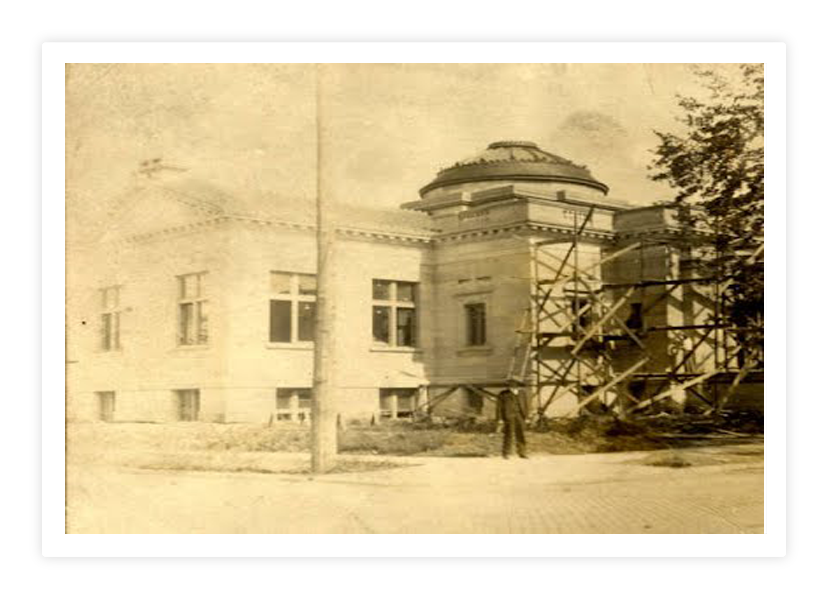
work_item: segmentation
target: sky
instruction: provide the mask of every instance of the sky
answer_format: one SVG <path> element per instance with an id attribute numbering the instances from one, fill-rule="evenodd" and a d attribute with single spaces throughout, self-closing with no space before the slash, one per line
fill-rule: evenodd
<path id="1" fill-rule="evenodd" d="M 481 152 L 492 141 L 529 139 L 548 151 L 587 166 L 595 177 L 610 186 L 609 197 L 637 205 L 672 199 L 668 186 L 649 180 L 647 168 L 658 140 L 653 131 L 679 130 L 676 94 L 701 94 L 690 64 L 415 64 L 325 65 L 318 70 L 310 64 L 81 64 L 68 67 L 66 104 L 67 166 L 67 234 L 70 241 L 101 226 L 140 177 L 136 172 L 141 161 L 159 158 L 193 178 L 209 182 L 229 192 L 287 202 L 314 198 L 316 193 L 318 148 L 324 187 L 336 202 L 388 207 L 418 199 L 418 190 L 432 179 L 439 169 Z"/>

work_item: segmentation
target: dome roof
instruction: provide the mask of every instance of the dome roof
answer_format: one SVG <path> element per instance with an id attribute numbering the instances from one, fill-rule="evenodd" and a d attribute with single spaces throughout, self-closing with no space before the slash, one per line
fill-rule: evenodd
<path id="1" fill-rule="evenodd" d="M 438 188 L 463 183 L 503 179 L 508 180 L 548 181 L 572 183 L 587 186 L 607 193 L 609 187 L 594 178 L 586 167 L 578 165 L 566 159 L 542 150 L 535 143 L 526 141 L 501 141 L 490 144 L 482 153 L 441 170 L 433 181 L 420 190 L 421 195 Z"/>

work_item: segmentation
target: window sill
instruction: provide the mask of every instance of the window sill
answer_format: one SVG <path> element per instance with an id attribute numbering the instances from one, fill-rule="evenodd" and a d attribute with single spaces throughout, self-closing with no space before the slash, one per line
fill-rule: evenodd
<path id="1" fill-rule="evenodd" d="M 396 353 L 411 354 L 422 353 L 422 349 L 415 347 L 382 346 L 372 346 L 370 349 L 371 352 L 384 353 Z"/>
<path id="2" fill-rule="evenodd" d="M 489 355 L 493 354 L 494 350 L 492 346 L 485 345 L 487 346 L 472 346 L 457 350 L 456 354 L 459 356 L 472 356 Z"/>
<path id="3" fill-rule="evenodd" d="M 192 344 L 190 345 L 177 345 L 173 351 L 193 351 L 206 350 L 210 349 L 210 344 Z"/>
<path id="4" fill-rule="evenodd" d="M 264 348 L 271 350 L 314 350 L 314 342 L 298 342 L 294 343 L 282 342 L 267 342 Z"/>

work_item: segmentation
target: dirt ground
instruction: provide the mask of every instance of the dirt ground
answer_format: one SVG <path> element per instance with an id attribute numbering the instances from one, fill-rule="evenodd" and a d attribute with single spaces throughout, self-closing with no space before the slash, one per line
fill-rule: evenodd
<path id="1" fill-rule="evenodd" d="M 375 455 L 373 450 L 341 455 L 336 472 L 316 477 L 309 475 L 307 453 L 270 450 L 277 437 L 284 436 L 278 443 L 303 443 L 305 431 L 291 429 L 279 432 L 225 425 L 116 425 L 94 424 L 70 426 L 67 460 L 67 531 L 73 533 L 761 533 L 763 529 L 763 445 L 758 437 L 679 442 L 669 449 L 580 454 L 571 447 L 557 455 L 535 451 L 530 460 L 504 460 L 498 457 L 434 457 L 429 449 L 409 456 Z M 496 453 L 498 438 L 487 433 L 470 433 L 474 450 L 491 445 Z M 381 431 L 393 440 L 400 431 Z M 453 445 L 444 439 L 435 449 Z"/>
<path id="2" fill-rule="evenodd" d="M 93 464 L 68 467 L 68 531 L 72 533 L 709 533 L 761 533 L 763 529 L 763 472 L 761 446 L 741 446 L 685 451 L 684 460 L 701 463 L 680 468 L 649 465 L 659 452 L 648 452 L 536 457 L 526 461 L 495 458 L 390 458 L 398 468 L 373 468 L 315 477 L 306 474 L 307 456 L 299 454 L 269 454 L 259 462 L 267 473 L 178 470 L 156 470 Z"/>

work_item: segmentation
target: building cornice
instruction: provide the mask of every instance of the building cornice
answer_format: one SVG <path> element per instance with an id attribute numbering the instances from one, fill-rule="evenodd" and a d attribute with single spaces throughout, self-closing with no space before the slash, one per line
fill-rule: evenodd
<path id="1" fill-rule="evenodd" d="M 471 230 L 437 234 L 434 238 L 435 243 L 444 244 L 469 241 L 513 235 L 518 233 L 541 234 L 572 235 L 572 226 L 555 225 L 533 221 L 519 223 L 507 224 Z M 613 243 L 617 238 L 614 232 L 586 228 L 581 234 L 582 239 Z"/>
<path id="2" fill-rule="evenodd" d="M 341 235 L 349 237 L 357 237 L 386 242 L 390 241 L 397 242 L 403 242 L 408 244 L 429 245 L 433 243 L 433 234 L 425 234 L 421 235 L 415 234 L 400 233 L 387 231 L 357 228 L 355 227 L 337 227 L 337 232 Z"/>
<path id="3" fill-rule="evenodd" d="M 535 190 L 528 190 L 518 186 L 511 185 L 477 192 L 472 197 L 471 205 L 475 206 L 510 199 L 516 199 L 539 205 L 554 205 L 560 207 L 578 206 L 587 209 L 593 208 L 608 213 L 624 212 L 626 208 L 602 199 L 593 198 L 589 199 L 574 196 L 564 190 L 560 190 L 553 194 L 545 193 Z"/>
<path id="4" fill-rule="evenodd" d="M 534 190 L 525 189 L 518 185 L 505 185 L 500 187 L 472 192 L 455 192 L 430 200 L 423 200 L 404 203 L 400 208 L 427 212 L 460 206 L 470 208 L 496 202 L 519 200 L 537 204 L 552 205 L 561 207 L 574 206 L 582 207 L 586 209 L 592 208 L 609 213 L 613 213 L 627 211 L 628 207 L 618 205 L 602 199 L 576 197 L 562 190 L 553 194 L 549 194 Z"/>
<path id="5" fill-rule="evenodd" d="M 217 217 L 194 222 L 179 226 L 164 228 L 148 233 L 128 236 L 112 242 L 133 243 L 141 243 L 217 227 L 229 223 L 241 223 L 284 230 L 307 232 L 314 232 L 316 228 L 315 224 L 243 215 L 225 215 Z M 361 238 L 381 242 L 391 242 L 422 245 L 432 244 L 433 234 L 427 233 L 420 234 L 368 228 L 343 226 L 339 226 L 335 228 L 339 235 L 351 238 Z"/>
<path id="6" fill-rule="evenodd" d="M 104 243 L 126 244 L 146 242 L 167 237 L 173 237 L 184 234 L 189 234 L 193 232 L 215 228 L 229 221 L 231 217 L 225 216 L 219 216 L 210 219 L 195 221 L 186 224 L 163 228 L 152 232 L 130 235 L 119 239 L 109 240 L 104 240 Z"/>
<path id="7" fill-rule="evenodd" d="M 712 238 L 712 234 L 700 231 L 693 231 L 688 234 L 688 231 L 682 227 L 658 225 L 638 228 L 632 231 L 622 231 L 616 233 L 616 238 L 620 241 L 630 240 L 649 239 L 656 241 L 662 241 L 666 239 L 687 242 L 700 242 Z"/>

